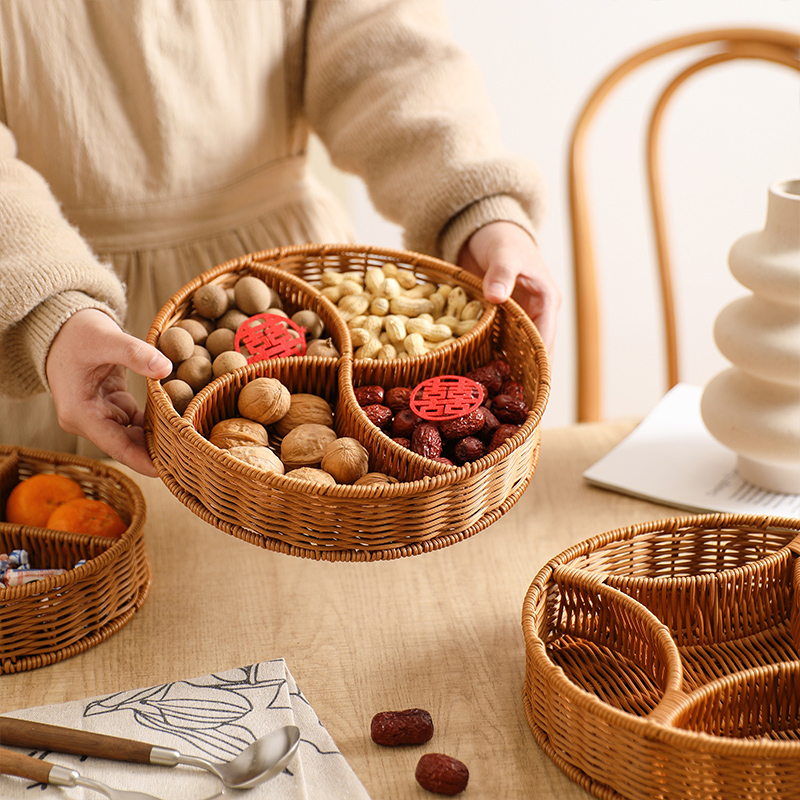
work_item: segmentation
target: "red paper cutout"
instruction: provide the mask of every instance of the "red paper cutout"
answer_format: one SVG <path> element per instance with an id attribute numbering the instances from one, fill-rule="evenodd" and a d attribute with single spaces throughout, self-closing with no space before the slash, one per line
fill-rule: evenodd
<path id="1" fill-rule="evenodd" d="M 246 348 L 247 364 L 263 360 L 300 355 L 304 355 L 306 351 L 305 329 L 289 319 L 279 315 L 262 313 L 250 317 L 238 328 L 235 338 L 235 349 L 240 352 L 242 347 Z M 298 337 L 291 336 L 292 329 L 298 333 Z"/>
<path id="2" fill-rule="evenodd" d="M 417 416 L 430 421 L 441 421 L 459 418 L 478 408 L 484 400 L 484 390 L 482 385 L 468 378 L 452 375 L 444 375 L 425 380 L 416 386 L 410 395 L 410 408 Z"/>

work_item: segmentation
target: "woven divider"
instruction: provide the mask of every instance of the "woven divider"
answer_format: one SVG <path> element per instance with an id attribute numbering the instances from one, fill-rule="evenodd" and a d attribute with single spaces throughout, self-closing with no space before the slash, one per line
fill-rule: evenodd
<path id="1" fill-rule="evenodd" d="M 182 416 L 177 415 L 159 382 L 148 381 L 146 440 L 158 472 L 171 492 L 201 518 L 232 535 L 262 547 L 297 556 L 328 560 L 367 561 L 415 555 L 458 542 L 489 526 L 517 501 L 533 477 L 539 454 L 539 426 L 549 394 L 549 364 L 538 332 L 519 307 L 510 301 L 497 308 L 490 305 L 475 327 L 451 344 L 425 356 L 381 362 L 354 360 L 348 329 L 334 306 L 306 281 L 317 281 L 325 269 L 349 271 L 390 263 L 413 270 L 419 279 L 462 286 L 470 297 L 480 297 L 480 281 L 445 262 L 406 252 L 344 246 L 311 245 L 255 253 L 212 269 L 182 289 L 158 314 L 147 339 L 155 345 L 161 332 L 187 315 L 191 295 L 199 286 L 212 281 L 231 286 L 240 274 L 257 274 L 281 295 L 292 290 L 293 306 L 317 309 L 340 349 L 341 359 L 295 357 L 251 364 L 213 381 L 194 398 Z M 467 371 L 496 356 L 511 362 L 514 377 L 523 384 L 531 410 L 520 431 L 483 459 L 460 467 L 447 467 L 402 448 L 371 424 L 355 400 L 354 386 L 380 382 L 384 386 L 413 385 L 429 376 Z M 398 483 L 361 486 L 315 484 L 250 468 L 205 440 L 215 421 L 235 415 L 237 394 L 247 381 L 262 375 L 277 377 L 292 391 L 319 394 L 334 406 L 337 433 L 358 439 L 370 454 L 370 469 L 397 477 Z"/>
<path id="2" fill-rule="evenodd" d="M 103 463 L 74 455 L 0 445 L 0 508 L 4 509 L 9 494 L 17 483 L 39 473 L 54 473 L 70 478 L 80 484 L 87 496 L 110 503 L 129 526 L 120 538 L 84 535 L 0 522 L 0 551 L 26 549 L 33 567 L 66 569 L 66 573 L 16 587 L 0 588 L 0 617 L 2 625 L 0 640 L 0 666 L 3 673 L 14 673 L 54 663 L 81 652 L 103 641 L 125 624 L 142 605 L 149 591 L 151 575 L 144 545 L 145 502 L 138 486 L 124 474 Z M 77 562 L 84 559 L 86 563 L 76 568 Z"/>
<path id="3" fill-rule="evenodd" d="M 553 558 L 538 572 L 525 597 L 522 620 L 527 662 L 523 699 L 527 718 L 538 745 L 571 777 L 599 798 L 720 800 L 797 797 L 800 780 L 800 669 L 796 628 L 798 579 L 795 562 L 800 519 L 715 514 L 668 519 L 620 529 L 590 539 Z"/>

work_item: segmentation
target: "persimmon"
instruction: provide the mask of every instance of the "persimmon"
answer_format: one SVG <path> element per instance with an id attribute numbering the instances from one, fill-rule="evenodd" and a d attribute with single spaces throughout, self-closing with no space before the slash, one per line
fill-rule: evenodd
<path id="1" fill-rule="evenodd" d="M 84 491 L 79 483 L 63 475 L 44 473 L 38 473 L 18 483 L 10 492 L 6 505 L 6 521 L 13 523 L 44 527 L 53 511 L 65 502 L 86 497 Z"/>
<path id="2" fill-rule="evenodd" d="M 124 533 L 128 526 L 112 506 L 103 501 L 84 497 L 68 501 L 54 509 L 47 521 L 46 528 L 63 531 L 118 538 Z"/>

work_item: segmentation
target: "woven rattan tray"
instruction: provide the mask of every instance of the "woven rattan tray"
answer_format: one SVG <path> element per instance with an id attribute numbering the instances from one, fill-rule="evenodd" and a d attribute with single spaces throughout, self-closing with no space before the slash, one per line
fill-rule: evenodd
<path id="1" fill-rule="evenodd" d="M 597 797 L 636 800 L 733 800 L 800 797 L 800 560 L 800 520 L 754 516 L 703 515 L 657 521 L 618 530 L 595 537 L 556 556 L 539 571 L 525 598 L 522 621 L 528 662 L 523 697 L 528 720 L 538 745 L 567 775 Z"/>
<path id="2" fill-rule="evenodd" d="M 253 253 L 204 273 L 173 296 L 156 317 L 147 340 L 155 345 L 162 331 L 186 317 L 192 293 L 210 281 L 229 287 L 244 273 L 262 277 L 283 299 L 285 308 L 311 308 L 321 316 L 341 355 L 339 359 L 302 356 L 258 362 L 218 378 L 199 392 L 180 417 L 158 381 L 148 381 L 146 437 L 151 456 L 164 483 L 195 514 L 229 534 L 268 549 L 313 559 L 368 561 L 420 554 L 461 541 L 493 523 L 519 499 L 533 476 L 539 453 L 539 426 L 549 393 L 549 365 L 538 331 L 512 300 L 496 308 L 488 304 L 480 323 L 453 344 L 425 356 L 381 362 L 354 359 L 349 330 L 334 305 L 313 286 L 324 270 L 362 270 L 389 262 L 414 271 L 419 279 L 462 286 L 471 297 L 480 297 L 480 280 L 444 262 L 409 252 L 334 245 L 311 245 Z M 466 373 L 494 357 L 506 358 L 525 390 L 531 411 L 519 431 L 499 448 L 479 460 L 457 468 L 446 467 L 399 446 L 366 419 L 355 398 L 354 387 L 378 382 L 386 386 L 410 386 L 433 375 Z M 370 469 L 398 477 L 399 483 L 367 486 L 321 486 L 253 469 L 208 443 L 206 436 L 215 422 L 234 413 L 239 390 L 249 379 L 262 375 L 280 378 L 292 392 L 318 393 L 334 406 L 337 433 L 358 439 L 370 453 Z"/>
<path id="3" fill-rule="evenodd" d="M 79 483 L 87 496 L 109 503 L 129 525 L 120 539 L 56 531 L 0 521 L 0 552 L 27 549 L 32 565 L 65 569 L 65 573 L 21 586 L 0 588 L 0 668 L 3 673 L 13 673 L 48 665 L 82 652 L 103 641 L 122 627 L 142 605 L 150 589 L 151 573 L 144 546 L 145 503 L 139 487 L 125 475 L 104 463 L 74 455 L 0 445 L 0 509 L 4 509 L 9 493 L 18 482 L 39 473 L 53 473 L 66 476 Z"/>

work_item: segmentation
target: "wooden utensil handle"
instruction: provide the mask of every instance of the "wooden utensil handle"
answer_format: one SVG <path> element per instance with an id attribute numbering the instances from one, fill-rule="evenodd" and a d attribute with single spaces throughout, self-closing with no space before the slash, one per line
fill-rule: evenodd
<path id="1" fill-rule="evenodd" d="M 0 774 L 13 775 L 46 784 L 49 783 L 49 774 L 53 765 L 47 762 L 18 753 L 0 748 Z"/>
<path id="2" fill-rule="evenodd" d="M 9 717 L 0 717 L 0 745 L 23 747 L 87 756 L 91 756 L 120 761 L 149 764 L 153 745 L 117 737 Z"/>

